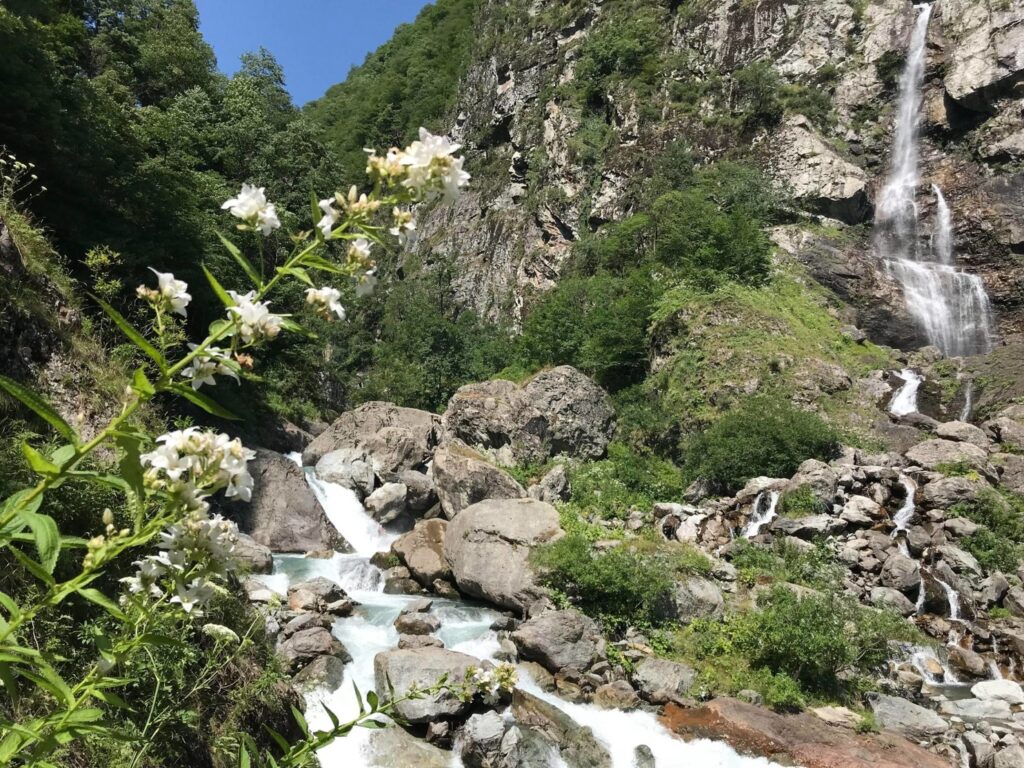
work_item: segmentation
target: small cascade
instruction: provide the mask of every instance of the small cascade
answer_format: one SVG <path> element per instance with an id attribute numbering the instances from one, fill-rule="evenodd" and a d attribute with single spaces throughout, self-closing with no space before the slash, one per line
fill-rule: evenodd
<path id="1" fill-rule="evenodd" d="M 899 97 L 890 172 L 880 196 L 876 220 L 876 246 L 889 271 L 902 286 L 907 310 L 923 330 L 928 341 L 949 357 L 987 352 L 992 344 L 992 309 L 981 278 L 955 267 L 952 213 L 939 186 L 932 184 L 936 212 L 929 247 L 922 250 L 920 212 L 916 197 L 920 186 L 919 149 L 923 81 L 925 72 L 927 33 L 933 5 L 926 3 L 917 6 L 918 14 L 907 55 L 907 61 L 899 83 Z"/>
<path id="2" fill-rule="evenodd" d="M 952 621 L 961 621 L 961 608 L 959 595 L 953 587 L 940 579 L 936 578 L 936 583 L 940 585 L 946 594 L 949 608 L 949 619 Z M 955 640 L 950 642 L 957 642 Z"/>
<path id="3" fill-rule="evenodd" d="M 958 419 L 963 422 L 969 422 L 972 415 L 973 409 L 974 383 L 972 379 L 967 379 L 965 386 L 965 400 Z"/>
<path id="4" fill-rule="evenodd" d="M 353 491 L 340 485 L 323 481 L 316 476 L 313 468 L 305 468 L 307 481 L 326 513 L 330 521 L 360 557 L 369 557 L 378 552 L 387 551 L 399 535 L 387 531 L 382 525 L 366 514 L 360 501 Z"/>
<path id="5" fill-rule="evenodd" d="M 933 649 L 925 646 L 911 648 L 910 662 L 925 681 L 935 686 L 960 682 L 951 669 L 941 661 Z M 932 671 L 936 667 L 942 668 L 941 676 L 937 675 Z"/>
<path id="6" fill-rule="evenodd" d="M 761 529 L 777 516 L 777 507 L 780 497 L 780 492 L 773 490 L 759 493 L 752 506 L 751 517 L 741 533 L 742 538 L 752 539 L 760 533 Z"/>
<path id="7" fill-rule="evenodd" d="M 907 531 L 910 522 L 913 518 L 916 509 L 915 502 L 915 496 L 917 489 L 917 485 L 911 478 L 904 474 L 900 474 L 899 480 L 906 494 L 904 502 L 893 518 L 895 528 L 892 535 L 895 539 L 900 533 Z"/>
<path id="8" fill-rule="evenodd" d="M 889 405 L 889 412 L 893 415 L 898 417 L 917 412 L 917 395 L 924 378 L 912 369 L 904 368 L 898 374 L 904 382 L 894 394 Z"/>

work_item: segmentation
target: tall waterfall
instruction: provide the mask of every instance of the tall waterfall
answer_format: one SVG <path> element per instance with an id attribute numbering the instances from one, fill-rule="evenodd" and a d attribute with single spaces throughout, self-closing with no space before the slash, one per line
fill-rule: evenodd
<path id="1" fill-rule="evenodd" d="M 902 286 L 908 311 L 923 330 L 929 342 L 950 357 L 988 352 L 992 343 L 992 309 L 981 278 L 957 268 L 953 260 L 954 249 L 952 215 L 940 188 L 932 184 L 936 210 L 934 227 L 927 248 L 922 247 L 917 193 L 921 181 L 918 166 L 922 95 L 926 56 L 927 31 L 932 9 L 931 4 L 921 4 L 899 86 L 899 98 L 890 173 L 880 196 L 876 220 L 878 249 L 889 270 Z"/>

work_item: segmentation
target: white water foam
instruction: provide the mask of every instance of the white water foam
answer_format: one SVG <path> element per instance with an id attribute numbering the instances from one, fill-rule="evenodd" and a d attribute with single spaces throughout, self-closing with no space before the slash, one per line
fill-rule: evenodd
<path id="1" fill-rule="evenodd" d="M 904 382 L 894 394 L 889 405 L 889 412 L 895 416 L 903 416 L 917 412 L 918 407 L 917 398 L 918 390 L 925 379 L 911 368 L 905 368 L 900 371 L 899 376 Z"/>
<path id="2" fill-rule="evenodd" d="M 777 507 L 780 497 L 780 492 L 773 490 L 759 493 L 752 506 L 751 517 L 741 533 L 743 538 L 751 539 L 759 535 L 761 529 L 777 516 Z"/>

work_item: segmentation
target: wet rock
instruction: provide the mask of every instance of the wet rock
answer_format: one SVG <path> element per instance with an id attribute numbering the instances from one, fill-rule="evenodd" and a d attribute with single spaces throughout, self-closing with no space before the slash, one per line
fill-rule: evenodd
<path id="1" fill-rule="evenodd" d="M 402 536 L 393 543 L 392 548 L 408 569 L 412 577 L 425 587 L 432 586 L 436 580 L 449 580 L 452 574 L 444 549 L 444 541 L 448 524 L 444 519 L 419 520 L 412 530 Z"/>
<path id="2" fill-rule="evenodd" d="M 270 548 L 257 543 L 251 536 L 243 533 L 238 533 L 232 556 L 241 563 L 243 567 L 248 573 L 259 574 L 270 574 L 273 569 L 272 553 Z"/>
<path id="3" fill-rule="evenodd" d="M 385 402 L 369 402 L 343 414 L 327 429 L 312 441 L 303 453 L 303 464 L 314 465 L 326 454 L 341 449 L 361 451 L 368 458 L 377 476 L 388 479 L 405 470 L 418 468 L 428 460 L 437 442 L 438 416 L 424 411 L 401 407 Z"/>
<path id="4" fill-rule="evenodd" d="M 456 748 L 466 768 L 493 768 L 498 765 L 501 752 L 501 744 L 505 731 L 505 723 L 499 714 L 493 710 L 485 713 L 474 714 L 467 720 L 458 733 L 455 740 Z"/>
<path id="5" fill-rule="evenodd" d="M 305 611 L 326 612 L 329 605 L 337 615 L 346 615 L 350 614 L 354 605 L 344 590 L 334 582 L 321 576 L 316 578 L 290 585 L 287 594 L 289 608 L 296 611 Z"/>
<path id="6" fill-rule="evenodd" d="M 284 455 L 258 448 L 255 460 L 250 461 L 249 470 L 255 482 L 250 503 L 232 503 L 229 508 L 241 531 L 251 536 L 256 543 L 278 552 L 301 553 L 313 550 L 347 548 L 344 540 L 328 519 L 325 512 L 308 485 L 302 469 Z"/>
<path id="7" fill-rule="evenodd" d="M 840 519 L 852 525 L 863 526 L 872 525 L 876 520 L 881 519 L 884 515 L 882 508 L 877 502 L 864 496 L 855 495 L 848 498 L 843 508 Z"/>
<path id="8" fill-rule="evenodd" d="M 394 521 L 406 511 L 406 505 L 407 487 L 401 483 L 385 483 L 366 498 L 364 502 L 367 513 L 381 524 L 386 524 Z"/>
<path id="9" fill-rule="evenodd" d="M 292 671 L 297 671 L 313 661 L 318 657 L 327 655 L 336 657 L 346 663 L 351 661 L 351 657 L 342 643 L 332 636 L 329 630 L 319 626 L 313 626 L 296 632 L 277 644 L 277 653 L 287 668 Z"/>
<path id="10" fill-rule="evenodd" d="M 372 493 L 375 483 L 374 471 L 372 465 L 362 450 L 350 448 L 344 448 L 327 453 L 320 458 L 315 467 L 315 474 L 323 481 L 337 484 L 350 489 L 362 499 Z"/>
<path id="11" fill-rule="evenodd" d="M 445 551 L 457 585 L 463 593 L 486 600 L 495 605 L 525 614 L 532 603 L 545 595 L 528 560 L 532 548 L 563 536 L 556 509 L 546 503 L 528 499 L 511 500 L 488 500 L 472 505 L 461 512 L 449 523 L 445 536 Z"/>
<path id="12" fill-rule="evenodd" d="M 877 693 L 868 695 L 868 704 L 883 728 L 895 731 L 916 741 L 925 741 L 944 734 L 948 727 L 946 721 L 933 711 L 901 698 Z"/>
<path id="13" fill-rule="evenodd" d="M 397 648 L 401 650 L 406 649 L 433 648 L 444 648 L 444 643 L 438 638 L 431 635 L 400 635 Z"/>
<path id="14" fill-rule="evenodd" d="M 407 635 L 429 635 L 437 631 L 440 626 L 440 620 L 435 616 L 429 614 L 419 613 L 410 613 L 412 614 L 401 615 L 397 617 L 394 623 L 395 628 L 400 634 Z"/>
<path id="15" fill-rule="evenodd" d="M 992 574 L 981 583 L 981 597 L 987 607 L 995 606 L 1001 604 L 1010 586 L 1008 581 L 1002 573 L 997 571 Z"/>
<path id="16" fill-rule="evenodd" d="M 331 655 L 322 655 L 316 657 L 292 677 L 294 683 L 302 689 L 307 690 L 318 688 L 324 688 L 328 690 L 334 690 L 340 687 L 343 681 L 346 663 L 344 659 Z"/>
<path id="17" fill-rule="evenodd" d="M 604 643 L 599 627 L 593 620 L 576 610 L 546 611 L 522 623 L 511 635 L 522 658 L 536 661 L 551 672 L 569 669 L 584 671 L 595 661 L 604 656 Z"/>
<path id="18" fill-rule="evenodd" d="M 410 512 L 419 513 L 427 511 L 438 501 L 432 475 L 413 470 L 406 470 L 399 474 L 398 481 L 405 485 L 407 489 L 406 504 Z"/>
<path id="19" fill-rule="evenodd" d="M 481 455 L 458 440 L 449 440 L 435 451 L 432 467 L 432 475 L 443 513 L 450 520 L 468 506 L 489 499 L 507 499 L 522 498 L 527 495 L 526 490 L 507 473 L 490 463 Z"/>
<path id="20" fill-rule="evenodd" d="M 912 616 L 915 612 L 915 606 L 903 593 L 896 589 L 884 586 L 878 586 L 872 588 L 870 592 L 870 601 L 873 606 L 880 608 L 886 608 L 897 612 L 904 616 Z"/>
<path id="21" fill-rule="evenodd" d="M 983 658 L 972 650 L 966 649 L 954 644 L 949 649 L 949 653 L 948 657 L 950 666 L 962 673 L 965 673 L 975 678 L 983 677 L 988 674 L 988 667 Z"/>
<path id="22" fill-rule="evenodd" d="M 657 768 L 654 754 L 648 746 L 641 744 L 635 748 L 634 753 L 633 768 Z"/>
<path id="23" fill-rule="evenodd" d="M 592 703 L 596 706 L 606 709 L 632 710 L 637 708 L 640 703 L 636 692 L 625 680 L 618 680 L 598 687 L 593 694 Z"/>
<path id="24" fill-rule="evenodd" d="M 645 700 L 652 701 L 656 699 L 667 699 L 676 696 L 681 697 L 686 695 L 698 675 L 696 671 L 686 665 L 648 655 L 635 664 L 631 679 L 640 694 Z"/>
<path id="25" fill-rule="evenodd" d="M 480 666 L 479 660 L 466 654 L 444 649 L 427 647 L 414 649 L 402 649 L 378 653 L 374 659 L 375 688 L 378 692 L 387 692 L 389 680 L 397 696 L 401 696 L 413 683 L 425 689 L 434 684 L 444 675 L 448 675 L 449 680 L 458 681 L 464 679 L 467 668 Z M 463 702 L 447 691 L 443 691 L 424 698 L 400 702 L 396 707 L 397 713 L 410 724 L 426 724 L 443 717 L 454 717 L 467 711 L 471 704 Z"/>
<path id="26" fill-rule="evenodd" d="M 538 732 L 552 743 L 558 746 L 562 758 L 569 767 L 576 768 L 612 768 L 611 758 L 589 728 L 581 726 L 558 708 L 520 689 L 516 689 L 513 695 L 512 710 L 515 721 L 521 726 Z"/>
<path id="27" fill-rule="evenodd" d="M 452 760 L 451 752 L 420 739 L 399 727 L 390 727 L 374 732 L 362 757 L 366 760 L 365 768 L 395 768 L 408 766 L 418 768 L 450 768 Z"/>

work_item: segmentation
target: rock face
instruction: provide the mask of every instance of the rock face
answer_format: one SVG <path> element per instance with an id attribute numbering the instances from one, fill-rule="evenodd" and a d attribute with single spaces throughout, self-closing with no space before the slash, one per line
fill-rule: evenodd
<path id="1" fill-rule="evenodd" d="M 507 473 L 492 464 L 459 440 L 451 440 L 439 447 L 435 453 L 432 465 L 432 476 L 442 510 L 449 521 L 468 506 L 487 499 L 507 499 L 522 498 L 527 495 L 526 490 Z"/>
<path id="2" fill-rule="evenodd" d="M 871 209 L 867 192 L 867 175 L 861 168 L 844 159 L 818 135 L 809 121 L 800 114 L 788 119 L 780 130 L 773 137 L 772 169 L 776 177 L 787 182 L 793 195 L 806 208 L 833 219 L 837 219 L 850 224 L 857 224 L 866 219 Z"/>
<path id="3" fill-rule="evenodd" d="M 1024 77 L 1024 9 L 1013 3 L 995 4 L 972 2 L 968 0 L 951 0 L 943 4 L 941 19 L 944 34 L 953 41 L 944 82 L 946 93 L 959 104 L 971 110 L 985 112 L 992 110 L 994 97 L 999 93 Z"/>
<path id="4" fill-rule="evenodd" d="M 233 504 L 231 508 L 241 530 L 250 535 L 256 543 L 279 552 L 301 553 L 347 547 L 341 536 L 329 521 L 324 510 L 308 485 L 302 470 L 292 461 L 280 454 L 257 448 L 257 457 L 248 465 L 254 480 L 252 499 L 248 504 Z"/>
<path id="5" fill-rule="evenodd" d="M 436 443 L 439 417 L 427 412 L 378 401 L 367 403 L 343 414 L 327 429 L 313 440 L 303 453 L 303 464 L 315 465 L 327 454 L 342 449 L 359 452 L 367 457 L 376 475 L 387 481 L 404 470 L 417 468 L 428 460 Z"/>
<path id="6" fill-rule="evenodd" d="M 603 456 L 614 428 L 614 412 L 609 405 L 606 393 L 592 381 L 574 368 L 563 366 L 538 374 L 523 387 L 508 381 L 496 380 L 467 385 L 459 389 L 451 399 L 442 420 L 442 428 L 445 434 L 489 455 L 500 465 L 540 463 L 555 455 L 593 459 Z"/>
<path id="7" fill-rule="evenodd" d="M 379 653 L 374 659 L 375 682 L 377 691 L 388 691 L 388 680 L 394 688 L 396 695 L 400 696 L 414 684 L 424 687 L 431 686 L 445 674 L 452 680 L 459 681 L 463 679 L 468 668 L 481 666 L 479 660 L 468 655 L 440 648 L 426 647 L 413 649 L 395 650 Z M 397 713 L 410 724 L 427 724 L 440 717 L 451 717 L 464 713 L 470 706 L 446 691 L 425 698 L 401 702 L 396 708 Z"/>
<path id="8" fill-rule="evenodd" d="M 457 585 L 462 592 L 523 614 L 544 593 L 528 560 L 532 548 L 562 536 L 557 510 L 549 504 L 529 499 L 483 501 L 464 509 L 449 523 L 445 536 L 445 552 Z"/>
<path id="9" fill-rule="evenodd" d="M 604 644 L 599 627 L 593 620 L 576 610 L 546 611 L 522 624 L 512 633 L 512 639 L 519 651 L 521 658 L 536 661 L 553 673 L 570 668 L 580 672 L 589 668 L 603 653 Z"/>
<path id="10" fill-rule="evenodd" d="M 670 703 L 663 711 L 662 722 L 666 727 L 685 738 L 707 738 L 724 740 L 741 753 L 763 755 L 778 761 L 811 768 L 948 768 L 948 763 L 938 756 L 895 734 L 886 732 L 869 736 L 861 736 L 847 730 L 830 726 L 810 714 L 782 715 L 730 698 L 719 698 L 700 708 L 687 710 Z"/>

